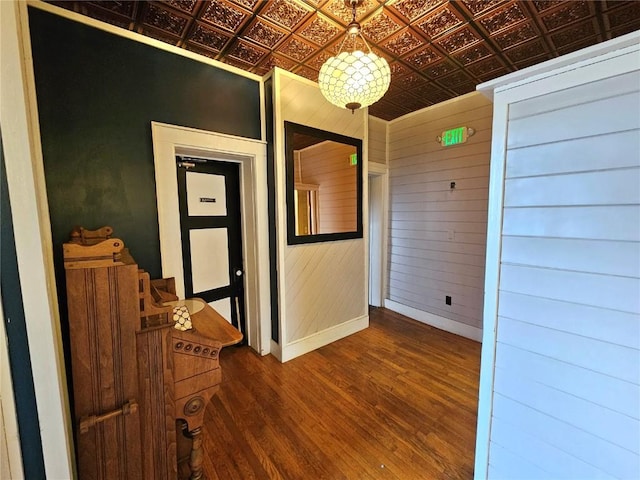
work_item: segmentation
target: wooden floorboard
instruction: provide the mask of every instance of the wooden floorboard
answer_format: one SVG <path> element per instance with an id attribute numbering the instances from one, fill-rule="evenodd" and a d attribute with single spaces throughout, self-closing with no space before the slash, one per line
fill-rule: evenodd
<path id="1" fill-rule="evenodd" d="M 370 314 L 370 328 L 283 364 L 271 356 L 261 357 L 247 347 L 226 347 L 220 356 L 223 378 L 220 390 L 207 409 L 204 428 L 205 472 L 208 479 L 281 479 L 285 480 L 308 479 L 352 480 L 379 479 L 409 480 L 416 479 L 472 479 L 473 472 L 480 352 L 480 343 L 433 328 L 384 309 L 373 309 Z"/>

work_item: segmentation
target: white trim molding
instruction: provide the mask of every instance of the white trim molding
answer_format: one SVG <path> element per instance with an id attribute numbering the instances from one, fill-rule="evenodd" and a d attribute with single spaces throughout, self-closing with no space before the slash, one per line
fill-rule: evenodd
<path id="1" fill-rule="evenodd" d="M 27 5 L 23 2 L 0 2 L 0 70 L 0 119 L 9 193 L 12 210 L 17 259 L 30 355 L 46 478 L 74 478 L 74 468 L 71 420 L 67 391 L 54 270 L 50 220 L 46 192 L 29 31 Z"/>
<path id="2" fill-rule="evenodd" d="M 477 341 L 482 341 L 482 329 L 468 325 L 440 316 L 429 313 L 394 301 L 389 299 L 385 299 L 384 306 L 390 310 L 439 329 Z"/>
<path id="3" fill-rule="evenodd" d="M 268 227 L 266 164 L 266 142 L 241 137 L 152 122 L 152 130 L 162 270 L 163 277 L 175 277 L 177 295 L 184 299 L 184 272 L 183 268 L 177 183 L 176 155 L 187 155 L 238 163 L 240 164 L 243 244 L 243 256 L 245 264 L 245 297 L 247 317 L 247 334 L 249 345 L 262 355 L 270 353 L 270 312 Z"/>
<path id="4" fill-rule="evenodd" d="M 369 316 L 365 315 L 326 329 L 306 337 L 287 344 L 282 346 L 278 357 L 282 363 L 312 351 L 365 329 L 369 327 Z"/>

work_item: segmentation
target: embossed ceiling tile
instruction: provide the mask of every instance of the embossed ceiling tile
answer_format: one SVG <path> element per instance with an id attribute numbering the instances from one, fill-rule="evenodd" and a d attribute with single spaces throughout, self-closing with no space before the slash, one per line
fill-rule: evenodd
<path id="1" fill-rule="evenodd" d="M 160 41 L 166 43 L 173 45 L 177 45 L 181 38 L 173 35 L 163 30 L 158 29 L 151 27 L 145 27 L 141 33 L 146 36 Z"/>
<path id="2" fill-rule="evenodd" d="M 399 89 L 404 90 L 411 90 L 420 86 L 427 83 L 427 80 L 423 77 L 416 73 L 413 73 L 403 77 L 394 78 L 393 81 L 394 85 Z"/>
<path id="3" fill-rule="evenodd" d="M 441 57 L 432 47 L 428 46 L 420 50 L 405 57 L 405 60 L 410 63 L 418 69 L 421 70 L 425 68 L 429 65 L 439 60 Z"/>
<path id="4" fill-rule="evenodd" d="M 384 120 L 392 120 L 405 114 L 410 112 L 409 110 L 396 105 L 392 103 L 387 100 L 382 99 L 369 107 L 369 114 L 370 114 L 383 119 Z"/>
<path id="5" fill-rule="evenodd" d="M 526 23 L 520 24 L 506 31 L 499 33 L 492 37 L 495 42 L 503 49 L 511 48 L 535 37 L 538 35 L 537 30 L 528 22 Z"/>
<path id="6" fill-rule="evenodd" d="M 217 53 L 200 47 L 199 46 L 192 43 L 188 43 L 185 45 L 185 49 L 192 52 L 208 57 L 214 59 L 217 57 Z"/>
<path id="7" fill-rule="evenodd" d="M 131 26 L 132 22 L 130 18 L 96 7 L 87 7 L 87 13 L 90 17 L 106 23 L 127 29 Z M 66 5 L 60 5 L 64 7 Z"/>
<path id="8" fill-rule="evenodd" d="M 640 30 L 640 20 L 629 23 L 619 28 L 610 31 L 610 37 L 615 38 L 622 35 Z"/>
<path id="9" fill-rule="evenodd" d="M 544 45 L 540 39 L 536 39 L 508 50 L 505 53 L 509 60 L 514 63 L 519 64 L 528 60 L 546 56 L 548 53 Z"/>
<path id="10" fill-rule="evenodd" d="M 308 66 L 319 71 L 322 66 L 332 55 L 328 52 L 323 50 L 306 62 Z"/>
<path id="11" fill-rule="evenodd" d="M 465 72 L 461 70 L 458 70 L 450 74 L 438 78 L 438 82 L 448 88 L 450 88 L 464 84 L 473 83 L 473 79 Z"/>
<path id="12" fill-rule="evenodd" d="M 615 29 L 630 23 L 637 25 L 640 18 L 640 2 L 635 1 L 633 2 L 627 3 L 620 7 L 614 10 L 610 10 L 606 13 L 605 18 L 607 23 L 608 29 Z"/>
<path id="13" fill-rule="evenodd" d="M 442 102 L 452 98 L 451 94 L 447 92 L 437 84 L 432 83 L 427 86 L 416 91 L 415 93 L 426 100 L 434 104 Z"/>
<path id="14" fill-rule="evenodd" d="M 594 37 L 582 39 L 581 41 L 572 43 L 567 45 L 563 47 L 558 48 L 558 54 L 562 55 L 576 51 L 593 45 L 599 42 L 597 36 L 592 36 Z"/>
<path id="15" fill-rule="evenodd" d="M 212 0 L 206 7 L 201 14 L 201 19 L 209 22 L 218 27 L 234 33 L 248 17 L 249 13 L 239 7 L 224 0 Z"/>
<path id="16" fill-rule="evenodd" d="M 552 11 L 541 15 L 541 20 L 549 32 L 559 28 L 564 27 L 571 23 L 581 19 L 583 19 L 593 14 L 591 5 L 586 1 L 570 2 L 564 3 Z"/>
<path id="17" fill-rule="evenodd" d="M 478 15 L 483 13 L 497 6 L 502 3 L 504 3 L 503 0 L 462 0 L 462 1 L 469 11 L 474 15 Z"/>
<path id="18" fill-rule="evenodd" d="M 511 73 L 511 71 L 505 68 L 497 70 L 481 75 L 477 76 L 481 83 L 489 81 L 503 76 L 509 74 L 507 73 Z"/>
<path id="19" fill-rule="evenodd" d="M 408 29 L 400 32 L 381 44 L 381 46 L 393 54 L 399 57 L 423 45 L 423 41 L 415 35 Z"/>
<path id="20" fill-rule="evenodd" d="M 301 66 L 294 71 L 297 75 L 301 76 L 315 82 L 317 82 L 319 72 L 315 70 L 305 66 Z"/>
<path id="21" fill-rule="evenodd" d="M 301 39 L 294 37 L 290 37 L 279 47 L 278 52 L 300 62 L 301 62 L 313 54 L 317 50 L 312 45 Z"/>
<path id="22" fill-rule="evenodd" d="M 306 39 L 318 45 L 323 46 L 327 44 L 339 35 L 344 33 L 343 29 L 317 13 L 304 25 L 298 29 L 297 34 Z"/>
<path id="23" fill-rule="evenodd" d="M 523 10 L 518 3 L 512 3 L 501 9 L 497 9 L 479 20 L 479 23 L 491 34 L 492 34 L 510 27 L 528 18 Z"/>
<path id="24" fill-rule="evenodd" d="M 542 12 L 559 5 L 563 3 L 566 0 L 534 0 L 530 3 L 532 3 L 538 12 Z"/>
<path id="25" fill-rule="evenodd" d="M 221 51 L 231 38 L 231 36 L 225 33 L 216 30 L 208 25 L 198 22 L 196 26 L 193 30 L 188 40 L 203 47 L 213 50 L 217 52 Z"/>
<path id="26" fill-rule="evenodd" d="M 396 61 L 397 62 L 390 62 L 389 65 L 390 67 L 392 80 L 396 77 L 402 76 L 410 74 L 413 71 L 400 62 Z"/>
<path id="27" fill-rule="evenodd" d="M 389 6 L 411 22 L 416 20 L 429 11 L 445 3 L 445 0 L 399 0 L 392 3 Z"/>
<path id="28" fill-rule="evenodd" d="M 251 65 L 257 65 L 259 62 L 269 51 L 260 47 L 254 45 L 246 41 L 239 39 L 237 39 L 226 54 L 229 57 Z"/>
<path id="29" fill-rule="evenodd" d="M 230 0 L 234 3 L 238 5 L 246 8 L 250 10 L 255 10 L 255 9 L 261 1 L 262 0 Z"/>
<path id="30" fill-rule="evenodd" d="M 295 62 L 285 57 L 275 54 L 271 54 L 266 57 L 260 65 L 261 67 L 265 67 L 269 70 L 275 67 L 278 67 L 282 69 L 287 71 L 291 71 L 295 65 Z"/>
<path id="31" fill-rule="evenodd" d="M 422 73 L 431 79 L 436 79 L 453 72 L 457 70 L 457 67 L 447 60 L 443 60 L 443 61 L 428 67 L 422 70 Z"/>
<path id="32" fill-rule="evenodd" d="M 452 87 L 451 88 L 455 93 L 459 95 L 463 95 L 472 92 L 476 90 L 476 84 L 474 83 L 465 83 Z"/>
<path id="33" fill-rule="evenodd" d="M 402 24 L 397 20 L 383 10 L 380 11 L 380 12 L 369 19 L 362 26 L 362 34 L 369 40 L 378 43 L 402 28 Z"/>
<path id="34" fill-rule="evenodd" d="M 155 27 L 168 33 L 181 36 L 188 22 L 187 18 L 178 14 L 160 7 L 155 4 L 146 4 L 146 8 L 144 10 L 142 24 Z"/>
<path id="35" fill-rule="evenodd" d="M 320 9 L 325 13 L 347 25 L 352 21 L 352 9 L 345 6 L 344 0 L 330 0 Z M 363 0 L 363 3 L 356 9 L 356 19 L 359 20 L 370 13 L 373 10 L 380 7 L 379 3 L 374 0 Z"/>
<path id="36" fill-rule="evenodd" d="M 267 4 L 264 10 L 263 9 L 260 15 L 290 30 L 295 29 L 312 11 L 291 0 L 270 0 Z"/>
<path id="37" fill-rule="evenodd" d="M 387 99 L 395 104 L 396 104 L 413 111 L 417 110 L 424 107 L 426 103 L 425 99 L 417 97 L 408 92 L 402 92 L 398 95 L 391 97 L 391 96 Z"/>
<path id="38" fill-rule="evenodd" d="M 197 3 L 197 0 L 164 0 L 161 2 L 170 6 L 186 13 L 192 13 Z"/>
<path id="39" fill-rule="evenodd" d="M 596 19 L 592 19 L 579 23 L 558 31 L 559 32 L 549 35 L 555 47 L 559 49 L 573 43 L 580 42 L 587 38 L 596 36 L 597 28 L 598 28 Z"/>
<path id="40" fill-rule="evenodd" d="M 428 38 L 432 39 L 458 26 L 462 25 L 463 19 L 459 17 L 457 13 L 449 8 L 447 5 L 437 10 L 426 16 L 424 20 L 419 20 L 415 25 L 424 32 Z"/>
<path id="41" fill-rule="evenodd" d="M 484 42 L 474 45 L 467 49 L 460 51 L 452 56 L 455 58 L 455 59 L 464 65 L 468 65 L 469 64 L 490 56 L 493 55 L 493 51 L 486 46 Z"/>
<path id="42" fill-rule="evenodd" d="M 449 53 L 452 53 L 480 41 L 480 37 L 472 30 L 470 26 L 465 27 L 460 29 L 437 41 L 436 43 Z"/>
<path id="43" fill-rule="evenodd" d="M 93 1 L 88 4 L 94 5 L 117 14 L 126 16 L 133 19 L 136 8 L 136 1 Z"/>
<path id="44" fill-rule="evenodd" d="M 506 72 L 505 67 L 499 59 L 495 57 L 491 57 L 481 61 L 468 66 L 466 70 L 476 77 L 481 78 L 485 78 L 489 74 L 496 71 L 503 70 Z"/>
<path id="45" fill-rule="evenodd" d="M 245 37 L 259 44 L 271 49 L 288 34 L 285 30 L 271 24 L 265 20 L 260 18 L 256 18 L 251 25 L 248 26 L 244 34 Z"/>

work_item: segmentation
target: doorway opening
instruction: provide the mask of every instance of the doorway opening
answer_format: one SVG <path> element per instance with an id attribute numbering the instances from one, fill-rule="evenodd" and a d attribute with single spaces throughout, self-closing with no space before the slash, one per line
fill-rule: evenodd
<path id="1" fill-rule="evenodd" d="M 239 170 L 241 228 L 243 239 L 241 253 L 244 263 L 244 296 L 246 329 L 243 333 L 250 347 L 263 355 L 270 353 L 270 311 L 268 230 L 266 166 L 266 142 L 217 133 L 152 122 L 152 127 L 162 273 L 163 277 L 174 277 L 176 281 L 176 293 L 181 298 L 185 298 L 185 262 L 182 255 L 182 237 L 180 219 L 176 156 L 215 160 L 229 164 L 235 164 Z"/>
<path id="2" fill-rule="evenodd" d="M 386 272 L 387 250 L 387 208 L 388 174 L 386 165 L 378 166 L 370 163 L 368 176 L 369 186 L 369 274 L 369 305 L 375 307 L 383 307 L 386 294 Z"/>

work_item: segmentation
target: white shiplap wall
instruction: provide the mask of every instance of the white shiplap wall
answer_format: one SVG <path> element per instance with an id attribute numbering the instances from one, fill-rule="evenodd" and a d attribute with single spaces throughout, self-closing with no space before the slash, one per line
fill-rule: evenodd
<path id="1" fill-rule="evenodd" d="M 369 162 L 387 165 L 387 128 L 388 122 L 373 116 L 368 116 L 368 130 Z"/>
<path id="2" fill-rule="evenodd" d="M 484 345 L 479 417 L 491 412 L 490 427 L 479 427 L 476 478 L 512 479 L 517 478 L 547 479 L 640 478 L 640 53 L 636 51 L 616 60 L 625 72 L 607 78 L 607 60 L 600 60 L 546 80 L 552 91 L 545 94 L 542 86 L 533 86 L 536 93 L 508 103 L 502 228 L 494 366 L 484 364 L 492 345 Z M 484 464 L 484 432 L 489 432 L 488 465 Z M 484 391 L 493 375 L 492 393 Z M 504 105 L 500 93 L 496 94 L 496 105 Z M 566 77 L 573 76 L 574 86 Z M 513 90 L 505 95 L 519 95 Z"/>
<path id="3" fill-rule="evenodd" d="M 479 340 L 481 333 L 485 252 L 492 110 L 490 101 L 477 92 L 401 118 L 389 123 L 390 210 L 388 307 L 437 326 Z M 444 130 L 460 126 L 472 127 L 477 131 L 465 144 L 444 148 L 435 140 Z M 445 304 L 445 296 L 452 296 L 452 306 Z M 451 181 L 456 183 L 455 190 L 450 188 Z"/>
<path id="4" fill-rule="evenodd" d="M 367 153 L 367 120 L 366 111 L 351 112 L 331 105 L 321 94 L 317 84 L 276 68 L 274 72 L 275 110 L 275 143 L 277 186 L 279 282 L 280 314 L 280 345 L 274 345 L 273 351 L 283 362 L 368 326 L 366 238 L 341 241 L 287 246 L 286 230 L 284 122 L 288 121 L 356 138 L 363 139 L 365 177 Z M 364 218 L 366 223 L 366 189 L 365 185 Z"/>

